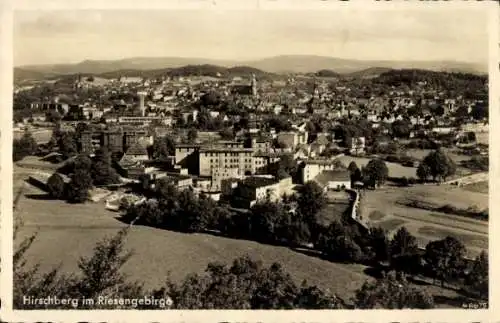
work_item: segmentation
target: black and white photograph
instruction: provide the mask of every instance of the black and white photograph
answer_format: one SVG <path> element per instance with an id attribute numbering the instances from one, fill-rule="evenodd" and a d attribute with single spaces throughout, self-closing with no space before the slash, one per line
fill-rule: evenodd
<path id="1" fill-rule="evenodd" d="M 491 48 L 493 6 L 472 3 L 468 6 L 440 8 L 422 5 L 372 10 L 344 5 L 334 10 L 238 9 L 78 9 L 14 10 L 12 21 L 13 82 L 12 120 L 2 120 L 12 126 L 12 254 L 1 262 L 12 261 L 12 300 L 1 300 L 14 310 L 83 310 L 315 310 L 420 310 L 424 309 L 491 310 L 489 267 L 490 116 L 491 89 Z"/>

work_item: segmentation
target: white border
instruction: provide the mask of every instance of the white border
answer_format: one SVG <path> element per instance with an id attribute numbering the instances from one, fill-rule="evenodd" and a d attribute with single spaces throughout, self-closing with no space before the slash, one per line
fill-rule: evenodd
<path id="1" fill-rule="evenodd" d="M 11 291 L 12 287 L 12 182 L 12 101 L 13 85 L 12 34 L 13 10 L 104 9 L 185 9 L 218 10 L 335 10 L 339 9 L 402 10 L 426 6 L 436 10 L 443 10 L 444 15 L 449 8 L 469 8 L 473 6 L 484 6 L 489 8 L 490 51 L 489 55 L 490 101 L 490 214 L 496 214 L 495 200 L 498 196 L 498 183 L 494 180 L 499 178 L 498 162 L 500 157 L 498 146 L 495 142 L 495 134 L 500 134 L 492 125 L 500 124 L 499 50 L 499 7 L 495 2 L 459 1 L 442 2 L 424 1 L 403 2 L 367 1 L 354 1 L 348 2 L 309 0 L 207 0 L 203 1 L 191 0 L 151 0 L 147 1 L 125 0 L 102 1 L 96 0 L 46 0 L 11 0 L 11 2 L 0 1 L 0 32 L 1 46 L 0 67 L 1 133 L 0 151 L 2 180 L 1 223 L 1 237 L 2 265 L 0 294 L 2 301 L 1 318 L 5 321 L 103 321 L 188 321 L 192 322 L 223 321 L 267 321 L 271 322 L 294 321 L 367 321 L 371 322 L 408 321 L 416 322 L 427 321 L 491 322 L 500 317 L 498 310 L 500 295 L 498 272 L 500 261 L 499 255 L 495 247 L 500 241 L 496 234 L 489 235 L 490 277 L 490 308 L 486 310 L 403 310 L 355 311 L 351 310 L 323 311 L 316 310 L 308 311 L 301 310 L 281 311 L 221 311 L 209 310 L 187 311 L 69 311 L 41 310 L 33 311 L 12 311 Z M 499 227 L 498 220 L 493 215 L 490 219 L 490 232 L 497 233 Z"/>

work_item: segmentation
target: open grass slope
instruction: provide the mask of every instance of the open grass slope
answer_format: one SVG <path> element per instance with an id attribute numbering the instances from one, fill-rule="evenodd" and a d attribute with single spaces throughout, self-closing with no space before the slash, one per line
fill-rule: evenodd
<path id="1" fill-rule="evenodd" d="M 447 214 L 415 208 L 407 207 L 401 203 L 412 199 L 440 206 L 449 204 L 459 208 L 467 208 L 473 205 L 482 208 L 488 208 L 488 194 L 469 192 L 461 188 L 445 185 L 438 186 L 430 185 L 421 185 L 403 189 L 395 187 L 387 187 L 373 191 L 367 191 L 363 199 L 362 208 L 362 214 L 369 218 L 370 225 L 382 227 L 392 234 L 403 225 L 416 237 L 422 247 L 430 241 L 444 238 L 449 235 L 462 240 L 469 252 L 469 256 L 473 257 L 483 250 L 488 250 L 488 222 L 473 219 L 451 214 Z"/>
<path id="2" fill-rule="evenodd" d="M 140 226 L 133 226 L 126 241 L 126 249 L 133 250 L 135 254 L 124 267 L 124 271 L 131 280 L 143 281 L 147 287 L 152 288 L 164 283 L 168 275 L 177 281 L 184 278 L 186 274 L 194 272 L 202 273 L 208 263 L 213 261 L 230 262 L 236 258 L 247 254 L 267 265 L 276 262 L 280 262 L 299 284 L 304 280 L 337 294 L 341 297 L 348 299 L 353 296 L 355 290 L 371 277 L 364 273 L 365 266 L 357 265 L 337 264 L 284 247 L 266 245 L 251 241 L 231 239 L 204 234 L 187 234 Z M 49 200 L 42 198 L 43 192 L 27 184 L 19 201 L 15 215 L 23 220 L 24 224 L 19 233 L 19 241 L 35 232 L 38 234 L 33 246 L 28 250 L 26 257 L 29 265 L 39 263 L 43 272 L 61 264 L 62 272 L 71 273 L 76 272 L 79 257 L 91 255 L 95 243 L 106 236 L 112 235 L 126 225 L 115 218 L 119 215 L 105 210 L 103 203 L 90 203 L 82 205 L 73 205 L 60 201 Z M 31 172 L 17 167 L 14 177 L 14 189 L 19 189 L 22 180 Z"/>

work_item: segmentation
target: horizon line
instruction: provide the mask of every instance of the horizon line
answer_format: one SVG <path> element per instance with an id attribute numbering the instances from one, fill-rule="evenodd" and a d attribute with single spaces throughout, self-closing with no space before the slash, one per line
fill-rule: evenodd
<path id="1" fill-rule="evenodd" d="M 50 63 L 32 63 L 12 66 L 15 68 L 19 68 L 36 66 L 71 65 L 77 65 L 88 61 L 103 62 L 107 62 L 122 61 L 134 59 L 162 59 L 169 58 L 182 59 L 215 61 L 235 63 L 250 63 L 257 62 L 262 60 L 283 57 L 313 57 L 334 59 L 355 61 L 364 62 L 399 62 L 403 63 L 420 62 L 447 62 L 483 65 L 487 68 L 489 62 L 484 62 L 449 59 L 433 59 L 429 60 L 423 59 L 413 59 L 409 60 L 401 59 L 370 59 L 350 58 L 334 56 L 329 56 L 310 54 L 278 54 L 276 55 L 244 59 L 230 58 L 207 58 L 191 56 L 135 56 L 107 59 L 89 58 L 72 62 Z"/>

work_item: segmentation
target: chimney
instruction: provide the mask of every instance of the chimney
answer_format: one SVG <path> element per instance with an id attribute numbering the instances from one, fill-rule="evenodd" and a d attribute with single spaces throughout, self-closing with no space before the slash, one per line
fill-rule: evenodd
<path id="1" fill-rule="evenodd" d="M 144 117 L 145 115 L 145 106 L 144 99 L 146 95 L 146 93 L 144 92 L 138 92 L 139 100 L 139 109 L 141 113 L 141 116 Z"/>

